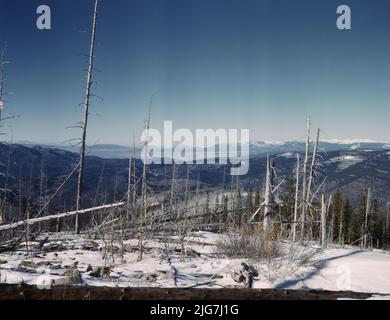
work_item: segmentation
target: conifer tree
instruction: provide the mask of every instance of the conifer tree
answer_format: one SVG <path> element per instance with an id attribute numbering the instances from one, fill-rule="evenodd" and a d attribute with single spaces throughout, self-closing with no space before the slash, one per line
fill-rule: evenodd
<path id="1" fill-rule="evenodd" d="M 211 221 L 213 223 L 217 222 L 221 222 L 220 219 L 220 205 L 221 207 L 220 201 L 219 194 L 217 193 L 214 206 L 213 213 Z"/>
<path id="2" fill-rule="evenodd" d="M 329 233 L 329 241 L 332 242 L 339 239 L 340 235 L 339 230 L 341 220 L 342 222 L 343 210 L 343 205 L 344 207 L 342 195 L 339 189 L 337 189 L 333 197 L 333 199 L 330 210 L 330 214 Z"/>
<path id="3" fill-rule="evenodd" d="M 366 188 L 363 193 L 361 195 L 356 209 L 354 209 L 349 223 L 349 234 L 350 242 L 351 244 L 360 239 L 362 242 L 363 232 L 362 228 L 364 225 L 364 221 L 366 208 L 367 190 Z"/>
<path id="4" fill-rule="evenodd" d="M 206 200 L 203 209 L 204 220 L 208 222 L 210 222 L 210 198 L 208 190 L 206 194 Z"/>
<path id="5" fill-rule="evenodd" d="M 237 187 L 234 204 L 234 223 L 235 225 L 239 224 L 240 220 L 240 216 L 242 208 L 242 200 L 241 189 L 238 185 Z"/>
<path id="6" fill-rule="evenodd" d="M 259 208 L 259 207 L 261 203 L 261 199 L 260 188 L 258 184 L 257 185 L 255 195 L 254 201 L 254 205 L 256 209 Z"/>
<path id="7" fill-rule="evenodd" d="M 253 193 L 252 189 L 250 189 L 247 196 L 246 207 L 246 211 L 250 214 L 253 210 Z"/>

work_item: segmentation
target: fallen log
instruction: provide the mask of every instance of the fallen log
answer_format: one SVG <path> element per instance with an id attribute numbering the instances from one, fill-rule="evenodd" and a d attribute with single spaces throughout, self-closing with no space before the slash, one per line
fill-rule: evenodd
<path id="1" fill-rule="evenodd" d="M 292 290 L 270 289 L 238 289 L 234 288 L 212 289 L 208 288 L 204 289 L 199 288 L 195 289 L 187 288 L 151 288 L 137 287 L 133 288 L 105 287 L 73 286 L 54 286 L 49 289 L 41 290 L 35 286 L 23 285 L 0 284 L 0 300 L 81 300 L 87 297 L 91 300 L 198 300 L 293 300 L 335 300 L 343 298 L 352 299 L 366 299 L 374 296 L 379 297 L 383 296 L 376 294 L 341 291 L 335 292 L 319 290 Z"/>
<path id="2" fill-rule="evenodd" d="M 8 230 L 17 228 L 23 226 L 28 225 L 32 225 L 36 223 L 53 220 L 54 219 L 60 219 L 76 215 L 76 214 L 80 214 L 89 213 L 101 210 L 118 208 L 119 207 L 123 206 L 127 203 L 123 202 L 118 202 L 120 203 L 117 203 L 90 208 L 76 211 L 72 211 L 68 212 L 45 216 L 36 218 L 28 219 L 13 223 L 0 226 L 0 231 Z"/>

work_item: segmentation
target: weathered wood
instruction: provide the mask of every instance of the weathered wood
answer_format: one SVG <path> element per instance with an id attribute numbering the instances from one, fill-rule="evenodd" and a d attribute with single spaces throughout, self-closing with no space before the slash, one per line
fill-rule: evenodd
<path id="1" fill-rule="evenodd" d="M 12 251 L 14 251 L 23 240 L 25 237 L 25 233 L 22 233 L 21 235 L 16 238 L 10 240 L 5 243 L 0 244 L 0 253 Z"/>
<path id="2" fill-rule="evenodd" d="M 80 214 L 89 213 L 101 210 L 118 208 L 119 207 L 123 206 L 127 203 L 123 202 L 118 202 L 120 203 L 117 203 L 106 205 L 80 210 L 73 211 L 52 215 L 36 218 L 28 219 L 14 223 L 0 226 L 0 231 L 8 230 L 20 227 L 26 225 L 30 225 L 41 222 L 48 221 L 55 219 L 60 219 L 76 215 L 76 214 Z"/>
<path id="3" fill-rule="evenodd" d="M 327 237 L 326 230 L 326 222 L 327 210 L 325 202 L 325 196 L 326 195 L 322 194 L 321 201 L 321 244 L 322 248 L 326 248 L 327 247 L 327 243 L 326 241 Z"/>
<path id="4" fill-rule="evenodd" d="M 317 130 L 316 144 L 315 142 L 313 153 L 312 160 L 309 177 L 307 188 L 306 203 L 306 205 L 311 205 L 310 201 L 311 189 L 315 172 L 317 157 L 317 152 L 319 143 L 320 133 L 320 129 Z"/>
<path id="5" fill-rule="evenodd" d="M 295 300 L 299 299 L 308 300 L 334 300 L 342 298 L 365 299 L 372 297 L 375 294 L 341 291 L 336 292 L 316 290 L 291 290 L 269 289 L 245 289 L 239 288 L 207 289 L 199 288 L 195 289 L 189 288 L 129 288 L 99 287 L 67 286 L 55 286 L 50 289 L 42 290 L 34 286 L 22 285 L 12 285 L 0 284 L 0 300 L 70 300 L 82 300 L 87 298 L 91 300 L 194 300 L 289 300 Z"/>
<path id="6" fill-rule="evenodd" d="M 4 75 L 4 67 L 7 62 L 5 59 L 5 55 L 7 47 L 6 46 L 1 50 L 0 61 L 0 126 L 2 126 L 2 114 L 4 107 L 4 86 L 5 82 Z M 1 216 L 0 218 L 1 220 Z"/>
<path id="7" fill-rule="evenodd" d="M 93 81 L 92 77 L 94 68 L 93 66 L 94 60 L 94 55 L 96 35 L 97 15 L 99 0 L 95 0 L 94 10 L 93 17 L 93 22 L 90 47 L 88 67 L 87 76 L 86 89 L 84 100 L 84 119 L 82 125 L 82 133 L 80 153 L 80 164 L 77 187 L 76 202 L 76 210 L 80 209 L 83 190 L 84 168 L 85 160 L 86 138 L 88 122 L 89 112 L 90 99 L 91 95 L 91 89 Z M 80 226 L 79 225 L 79 212 L 77 212 L 75 222 L 75 234 L 79 233 Z"/>
<path id="8" fill-rule="evenodd" d="M 294 215 L 293 234 L 293 240 L 295 243 L 296 237 L 297 222 L 298 214 L 298 205 L 299 187 L 299 178 L 300 162 L 299 153 L 297 153 L 297 160 L 296 175 L 295 194 L 294 211 Z"/>
<path id="9" fill-rule="evenodd" d="M 302 188 L 302 207 L 301 222 L 301 226 L 300 241 L 303 241 L 305 233 L 306 221 L 306 217 L 307 205 L 306 201 L 307 189 L 307 172 L 310 144 L 310 128 L 311 122 L 310 117 L 308 117 L 307 122 L 307 131 L 306 142 L 305 155 L 303 167 Z"/>
<path id="10" fill-rule="evenodd" d="M 128 177 L 128 181 L 127 198 L 127 224 L 130 220 L 130 211 L 132 202 L 131 195 L 131 179 L 132 175 L 131 171 L 132 167 L 132 157 L 130 154 L 129 160 Z M 134 182 L 135 184 L 135 181 Z"/>
<path id="11" fill-rule="evenodd" d="M 367 243 L 368 233 L 369 232 L 368 227 L 368 216 L 370 215 L 371 207 L 371 190 L 369 187 L 367 190 L 366 206 L 365 213 L 364 229 L 363 242 L 363 247 L 367 247 Z"/>
<path id="12" fill-rule="evenodd" d="M 272 218 L 272 169 L 270 161 L 268 155 L 267 158 L 267 162 L 266 177 L 265 194 L 264 215 L 263 226 L 264 232 L 268 235 L 270 231 Z"/>

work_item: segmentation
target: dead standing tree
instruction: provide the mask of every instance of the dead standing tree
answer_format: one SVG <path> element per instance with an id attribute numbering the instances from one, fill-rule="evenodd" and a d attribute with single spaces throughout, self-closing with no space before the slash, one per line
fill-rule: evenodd
<path id="1" fill-rule="evenodd" d="M 363 242 L 363 246 L 365 249 L 368 245 L 369 230 L 368 225 L 368 218 L 371 212 L 371 190 L 369 187 L 367 190 L 366 204 L 365 213 L 365 217 L 363 229 L 363 238 L 362 236 Z"/>
<path id="2" fill-rule="evenodd" d="M 4 75 L 5 65 L 10 62 L 8 62 L 5 57 L 7 47 L 6 45 L 2 48 L 0 58 L 0 130 L 2 127 L 3 119 L 4 99 L 5 94 L 4 89 L 6 81 L 4 77 Z M 4 212 L 1 209 L 0 214 L 0 224 L 1 224 L 5 221 L 5 217 L 3 217 Z M 4 193 L 4 197 L 6 197 L 7 190 L 5 188 Z M 1 205 L 2 209 L 3 207 L 3 202 Z M 8 174 L 6 178 L 7 180 L 8 178 Z"/>
<path id="3" fill-rule="evenodd" d="M 305 233 L 306 221 L 306 217 L 307 205 L 306 201 L 307 187 L 307 171 L 309 154 L 310 144 L 310 126 L 311 124 L 310 115 L 307 120 L 307 130 L 306 143 L 305 156 L 303 168 L 302 189 L 302 198 L 303 202 L 302 205 L 301 224 L 300 241 L 302 242 L 304 238 Z"/>
<path id="4" fill-rule="evenodd" d="M 327 218 L 332 200 L 332 195 L 330 195 L 328 200 L 328 204 L 326 204 L 326 199 L 324 194 L 322 194 L 321 197 L 321 244 L 322 248 L 326 248 L 327 246 L 327 241 L 328 237 L 327 232 Z"/>
<path id="5" fill-rule="evenodd" d="M 319 143 L 320 129 L 317 130 L 317 135 L 316 142 L 314 146 L 313 154 L 308 183 L 307 186 L 306 204 L 310 204 L 311 189 L 313 182 L 314 177 L 316 168 L 317 155 L 318 145 Z"/>
<path id="6" fill-rule="evenodd" d="M 317 158 L 317 154 L 319 142 L 320 134 L 320 129 L 318 129 L 317 132 L 316 141 L 314 147 L 312 158 L 312 162 L 311 164 L 309 178 L 307 186 L 307 192 L 306 197 L 304 202 L 307 208 L 311 208 L 311 188 L 313 184 L 313 180 L 316 172 Z M 312 236 L 312 226 L 310 229 Z"/>
<path id="7" fill-rule="evenodd" d="M 297 161 L 296 174 L 295 193 L 294 211 L 293 226 L 293 241 L 294 243 L 296 239 L 296 235 L 297 223 L 298 223 L 297 219 L 298 215 L 298 211 L 299 199 L 298 200 L 299 194 L 299 188 L 300 162 L 300 158 L 298 153 L 297 155 Z"/>
<path id="8" fill-rule="evenodd" d="M 268 155 L 267 158 L 266 179 L 265 188 L 264 212 L 263 229 L 263 230 L 267 238 L 269 238 L 271 232 L 272 222 L 272 205 L 273 207 L 272 200 L 272 175 L 273 177 L 271 164 L 269 158 L 269 156 Z"/>
<path id="9" fill-rule="evenodd" d="M 89 57 L 87 76 L 86 89 L 84 101 L 84 119 L 82 125 L 82 133 L 80 153 L 80 165 L 77 185 L 76 206 L 76 211 L 81 210 L 81 200 L 83 192 L 84 167 L 85 163 L 85 156 L 86 140 L 89 111 L 91 92 L 91 88 L 93 81 L 93 72 L 94 56 L 96 35 L 97 15 L 99 0 L 95 0 L 92 29 Z M 75 232 L 77 235 L 80 231 L 79 220 L 79 214 L 76 214 L 75 219 Z"/>
<path id="10" fill-rule="evenodd" d="M 5 96 L 4 90 L 4 86 L 6 81 L 4 77 L 4 68 L 8 61 L 6 61 L 5 55 L 7 47 L 5 45 L 1 52 L 0 61 L 0 129 L 2 126 L 2 121 L 3 119 L 2 114 L 4 107 L 4 94 Z"/>
<path id="11" fill-rule="evenodd" d="M 188 206 L 189 198 L 189 185 L 190 171 L 190 167 L 188 163 L 187 164 L 185 188 L 184 203 L 184 207 L 182 210 L 182 216 L 183 220 L 178 225 L 178 229 L 180 237 L 181 253 L 181 261 L 184 261 L 185 259 L 186 254 L 185 239 L 191 229 L 190 230 L 189 218 L 188 220 L 189 212 Z"/>
<path id="12" fill-rule="evenodd" d="M 128 176 L 128 180 L 127 199 L 127 223 L 128 225 L 130 221 L 130 217 L 132 206 L 132 186 L 131 182 L 132 176 L 132 158 L 131 154 L 129 158 Z"/>
<path id="13" fill-rule="evenodd" d="M 139 232 L 140 230 L 139 239 L 139 260 L 142 260 L 143 256 L 144 231 L 144 224 L 147 217 L 147 176 L 146 165 L 149 153 L 148 149 L 149 141 L 149 135 L 151 116 L 151 112 L 153 101 L 154 92 L 151 97 L 149 102 L 147 120 L 146 118 L 145 125 L 146 135 L 144 143 L 144 156 L 143 163 L 141 195 L 141 202 L 140 221 L 140 225 Z"/>
<path id="14" fill-rule="evenodd" d="M 132 204 L 133 210 L 135 209 L 136 201 L 136 187 L 135 183 L 136 179 L 136 159 L 135 142 L 135 137 L 133 134 L 133 158 L 132 156 L 133 162 L 133 173 L 132 173 L 134 184 L 133 191 Z"/>

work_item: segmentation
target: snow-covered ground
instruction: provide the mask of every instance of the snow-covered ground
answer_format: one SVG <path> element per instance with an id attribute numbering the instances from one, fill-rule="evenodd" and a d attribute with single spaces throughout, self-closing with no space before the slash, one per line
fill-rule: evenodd
<path id="1" fill-rule="evenodd" d="M 312 289 L 323 289 L 333 291 L 350 291 L 387 294 L 390 293 L 390 253 L 380 250 L 374 251 L 362 250 L 358 248 L 333 248 L 324 250 L 316 254 L 314 258 L 317 261 L 310 267 L 300 270 L 291 278 L 276 284 L 276 287 L 283 288 L 298 288 L 302 285 Z"/>
<path id="2" fill-rule="evenodd" d="M 86 235 L 80 236 L 65 234 L 51 234 L 49 240 L 40 251 L 23 250 L 0 254 L 0 282 L 12 284 L 23 283 L 45 287 L 54 284 L 67 284 L 66 279 L 76 270 L 81 277 L 81 284 L 91 286 L 146 287 L 209 287 L 214 288 L 243 286 L 232 279 L 232 272 L 242 269 L 241 262 L 251 265 L 259 272 L 253 284 L 254 288 L 304 289 L 321 289 L 333 291 L 351 291 L 382 294 L 390 294 L 390 253 L 380 250 L 364 250 L 350 247 L 321 249 L 314 244 L 303 246 L 285 242 L 282 249 L 285 253 L 282 257 L 271 259 L 229 259 L 217 254 L 215 243 L 221 239 L 221 235 L 208 232 L 195 232 L 186 238 L 185 245 L 187 255 L 182 259 L 180 245 L 174 244 L 176 239 L 171 238 L 169 243 L 158 239 L 146 241 L 143 258 L 140 262 L 137 240 L 125 240 L 124 245 L 124 253 L 123 262 L 120 256 L 120 244 L 116 242 L 112 243 L 89 239 Z M 110 246 L 114 249 L 105 254 L 104 248 Z M 30 248 L 34 248 L 35 243 L 30 243 Z M 95 276 L 100 272 L 104 276 Z"/>

